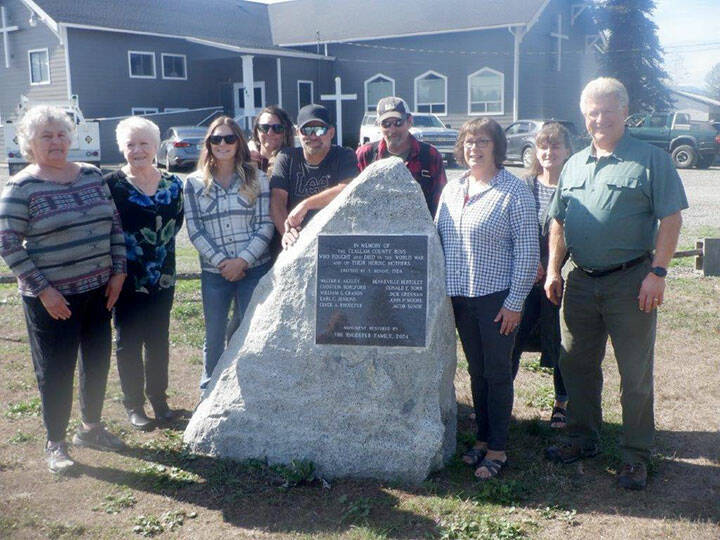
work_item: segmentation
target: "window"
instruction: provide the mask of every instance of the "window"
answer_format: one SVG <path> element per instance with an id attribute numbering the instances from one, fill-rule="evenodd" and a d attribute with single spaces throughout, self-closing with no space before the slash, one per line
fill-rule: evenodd
<path id="1" fill-rule="evenodd" d="M 132 115 L 142 115 L 158 113 L 159 112 L 159 108 L 147 107 L 132 107 L 131 112 Z"/>
<path id="2" fill-rule="evenodd" d="M 156 78 L 155 63 L 155 54 L 152 52 L 132 51 L 128 51 L 129 73 L 130 78 Z"/>
<path id="3" fill-rule="evenodd" d="M 395 80 L 382 74 L 376 74 L 364 82 L 365 100 L 365 112 L 376 112 L 377 104 L 379 100 L 385 97 L 395 95 Z"/>
<path id="4" fill-rule="evenodd" d="M 30 79 L 31 85 L 50 84 L 49 61 L 49 56 L 48 49 L 37 49 L 28 51 Z"/>
<path id="5" fill-rule="evenodd" d="M 187 80 L 186 61 L 186 56 L 184 55 L 163 53 L 161 54 L 162 70 L 162 79 L 181 80 Z"/>
<path id="6" fill-rule="evenodd" d="M 483 68 L 468 76 L 468 115 L 482 115 L 503 114 L 504 110 L 504 74 L 489 68 Z"/>
<path id="7" fill-rule="evenodd" d="M 297 80 L 298 100 L 298 110 L 306 105 L 314 103 L 313 92 L 313 81 Z"/>
<path id="8" fill-rule="evenodd" d="M 433 113 L 439 115 L 447 115 L 447 77 L 433 71 L 429 71 L 415 78 L 415 111 L 420 112 Z"/>

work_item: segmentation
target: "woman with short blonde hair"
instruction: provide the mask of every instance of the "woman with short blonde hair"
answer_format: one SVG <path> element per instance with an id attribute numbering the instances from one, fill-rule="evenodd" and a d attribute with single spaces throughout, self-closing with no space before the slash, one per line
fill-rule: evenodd
<path id="1" fill-rule="evenodd" d="M 269 215 L 269 184 L 266 175 L 251 164 L 249 151 L 241 130 L 235 121 L 225 115 L 212 122 L 208 129 L 196 172 L 188 177 L 185 184 L 185 212 L 190 240 L 199 252 L 201 267 L 201 285 L 205 322 L 204 369 L 200 386 L 204 390 L 224 349 L 230 304 L 235 301 L 235 314 L 230 330 L 230 335 L 239 325 L 258 281 L 270 267 L 268 246 L 273 234 L 273 224 Z"/>

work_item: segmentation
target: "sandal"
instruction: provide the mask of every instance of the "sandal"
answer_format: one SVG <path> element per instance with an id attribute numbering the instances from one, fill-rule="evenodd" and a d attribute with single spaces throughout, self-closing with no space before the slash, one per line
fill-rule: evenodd
<path id="1" fill-rule="evenodd" d="M 487 452 L 487 448 L 481 448 L 473 447 L 468 450 L 462 455 L 462 461 L 467 465 L 473 467 L 477 467 L 479 463 L 483 461 L 485 457 Z"/>
<path id="2" fill-rule="evenodd" d="M 550 422 L 550 427 L 553 429 L 562 429 L 566 428 L 567 424 L 567 409 L 563 407 L 555 406 L 552 411 Z"/>
<path id="3" fill-rule="evenodd" d="M 507 467 L 508 463 L 507 457 L 505 461 L 487 459 L 487 458 L 481 461 L 475 472 L 475 476 L 478 481 L 484 481 L 492 479 L 497 477 L 501 475 L 502 471 Z M 485 467 L 489 473 L 489 477 L 482 477 L 478 476 L 478 471 L 481 467 Z"/>

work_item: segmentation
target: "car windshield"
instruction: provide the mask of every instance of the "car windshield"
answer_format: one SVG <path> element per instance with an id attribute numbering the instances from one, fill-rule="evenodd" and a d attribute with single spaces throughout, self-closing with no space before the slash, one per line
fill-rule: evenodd
<path id="1" fill-rule="evenodd" d="M 203 128 L 183 128 L 175 130 L 179 138 L 204 138 L 205 134 L 207 130 Z"/>
<path id="2" fill-rule="evenodd" d="M 428 127 L 443 128 L 445 127 L 439 119 L 435 116 L 421 115 L 413 115 L 413 125 L 416 127 Z"/>

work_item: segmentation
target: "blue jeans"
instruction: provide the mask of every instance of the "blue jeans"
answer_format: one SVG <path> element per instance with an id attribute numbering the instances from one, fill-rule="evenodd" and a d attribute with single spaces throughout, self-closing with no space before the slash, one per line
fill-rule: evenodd
<path id="1" fill-rule="evenodd" d="M 231 282 L 223 278 L 221 274 L 203 271 L 201 275 L 201 288 L 205 321 L 204 368 L 200 385 L 201 390 L 205 389 L 212 376 L 215 367 L 226 346 L 226 333 L 228 329 L 228 317 L 231 305 L 234 299 L 236 312 L 233 321 L 239 326 L 250 301 L 252 294 L 260 279 L 270 268 L 270 262 L 256 267 L 248 269 L 244 278 L 238 281 Z"/>

